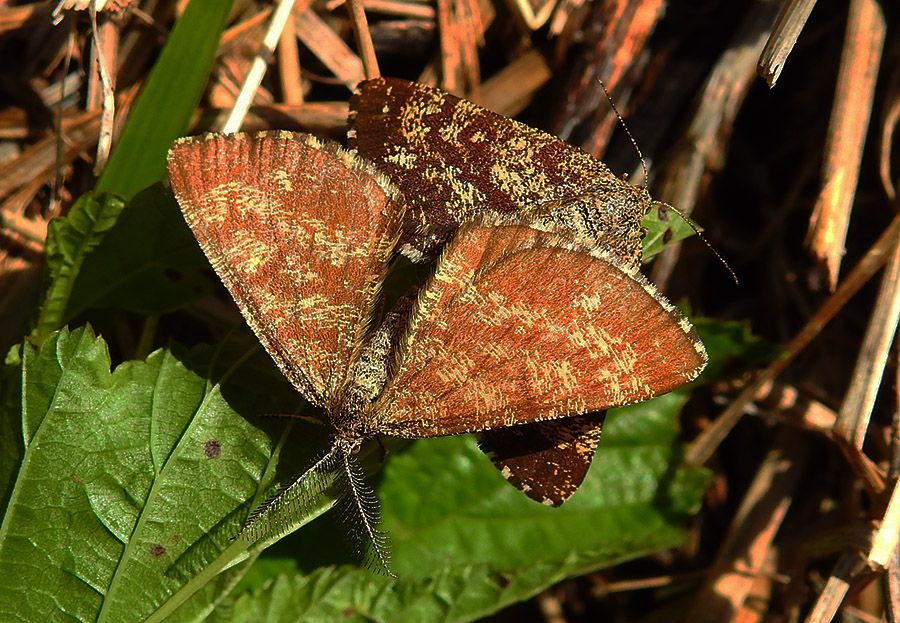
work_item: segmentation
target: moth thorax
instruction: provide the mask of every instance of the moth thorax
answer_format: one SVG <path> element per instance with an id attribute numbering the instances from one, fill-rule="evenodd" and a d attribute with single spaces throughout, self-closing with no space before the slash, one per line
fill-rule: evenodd
<path id="1" fill-rule="evenodd" d="M 611 193 L 599 192 L 590 197 L 592 204 L 587 213 L 592 216 L 595 229 L 594 235 L 599 247 L 605 250 L 624 263 L 625 268 L 639 268 L 642 256 L 642 240 L 644 233 L 640 223 L 650 207 L 651 199 L 645 188 L 631 186 L 623 182 L 619 183 L 624 187 L 621 192 Z"/>
<path id="2" fill-rule="evenodd" d="M 621 232 L 629 228 L 637 229 L 642 218 L 649 204 L 649 197 L 644 189 L 632 186 L 618 180 L 613 188 L 602 186 L 595 187 L 566 189 L 562 196 L 527 206 L 522 211 L 524 215 L 537 217 L 548 224 L 560 226 L 580 238 L 593 239 L 599 233 L 612 231 Z"/>
<path id="3" fill-rule="evenodd" d="M 392 343 L 395 327 L 389 317 L 378 329 L 371 334 L 350 369 L 345 387 L 339 396 L 337 406 L 332 412 L 332 421 L 336 429 L 352 435 L 368 436 L 369 424 L 365 417 L 365 412 L 381 393 L 387 380 Z"/>
<path id="4" fill-rule="evenodd" d="M 364 386 L 353 384 L 346 388 L 337 406 L 332 412 L 330 418 L 339 438 L 345 437 L 350 438 L 362 438 L 370 435 L 368 430 L 370 426 L 365 417 L 366 410 L 373 402 L 369 389 Z"/>

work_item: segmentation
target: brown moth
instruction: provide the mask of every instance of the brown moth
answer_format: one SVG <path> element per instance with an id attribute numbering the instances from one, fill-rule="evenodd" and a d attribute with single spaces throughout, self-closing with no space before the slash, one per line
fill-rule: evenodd
<path id="1" fill-rule="evenodd" d="M 403 219 L 405 202 L 400 193 L 369 164 L 337 146 L 303 134 L 270 132 L 256 135 L 210 135 L 176 141 L 169 154 L 169 178 L 186 220 L 255 334 L 299 393 L 326 413 L 333 434 L 330 451 L 251 516 L 245 531 L 254 536 L 270 520 L 278 522 L 283 510 L 303 512 L 310 498 L 296 502 L 292 494 L 305 491 L 314 498 L 334 479 L 343 480 L 344 504 L 359 518 L 361 540 L 370 543 L 370 561 L 388 571 L 388 547 L 373 494 L 365 485 L 354 454 L 365 440 L 380 434 L 413 439 L 502 429 L 528 423 L 547 422 L 643 400 L 679 387 L 697 376 L 707 362 L 705 352 L 691 325 L 639 274 L 606 250 L 590 247 L 566 235 L 486 216 L 464 223 L 445 248 L 431 276 L 404 309 L 388 314 L 380 327 L 373 327 L 373 310 Z"/>
<path id="2" fill-rule="evenodd" d="M 641 220 L 652 202 L 646 188 L 633 186 L 613 174 L 603 162 L 553 136 L 435 88 L 398 79 L 380 78 L 361 82 L 350 102 L 348 145 L 384 173 L 401 189 L 409 203 L 405 221 L 403 242 L 410 257 L 431 255 L 450 239 L 460 224 L 486 211 L 535 217 L 564 229 L 613 254 L 630 266 L 640 264 Z"/>
<path id="3" fill-rule="evenodd" d="M 641 262 L 641 220 L 650 208 L 651 198 L 645 188 L 633 186 L 615 176 L 601 161 L 549 134 L 497 114 L 434 88 L 397 79 L 383 78 L 361 82 L 351 101 L 349 144 L 396 183 L 409 200 L 401 241 L 406 255 L 415 261 L 431 258 L 463 222 L 482 212 L 512 214 L 526 221 L 535 221 L 560 229 L 618 258 L 629 271 L 636 271 Z M 599 440 L 605 413 L 592 413 L 576 418 L 507 428 L 479 435 L 480 445 L 507 479 L 534 500 L 556 507 L 564 502 L 576 491 L 586 475 Z"/>

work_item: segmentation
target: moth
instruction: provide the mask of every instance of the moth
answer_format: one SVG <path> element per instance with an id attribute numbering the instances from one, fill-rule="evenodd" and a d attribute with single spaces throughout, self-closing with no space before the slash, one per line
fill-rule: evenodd
<path id="1" fill-rule="evenodd" d="M 623 269 L 635 273 L 641 262 L 641 221 L 653 202 L 646 188 L 632 185 L 614 175 L 604 163 L 560 139 L 435 88 L 398 79 L 382 78 L 361 82 L 350 102 L 348 144 L 387 175 L 406 196 L 409 204 L 402 227 L 401 248 L 412 261 L 431 261 L 463 223 L 479 214 L 510 214 L 521 220 L 556 228 L 618 259 Z M 480 446 L 510 483 L 535 500 L 556 507 L 570 498 L 586 476 L 598 443 L 605 412 L 594 412 L 574 417 L 493 430 L 478 434 Z"/>
<path id="2" fill-rule="evenodd" d="M 549 226 L 532 226 L 497 216 L 478 216 L 463 223 L 445 246 L 431 276 L 417 293 L 377 324 L 375 320 L 381 286 L 398 245 L 408 203 L 398 189 L 372 165 L 335 144 L 287 131 L 256 134 L 208 135 L 176 141 L 169 154 L 168 170 L 172 188 L 190 228 L 248 323 L 286 377 L 306 400 L 325 411 L 332 436 L 330 450 L 250 517 L 250 528 L 282 512 L 296 488 L 321 492 L 327 473 L 343 481 L 344 502 L 358 518 L 371 562 L 389 572 L 389 549 L 374 496 L 365 484 L 355 455 L 362 443 L 378 434 L 413 439 L 497 430 L 528 423 L 550 422 L 647 399 L 680 386 L 696 377 L 706 363 L 705 350 L 691 325 L 638 273 L 613 254 Z"/>
<path id="3" fill-rule="evenodd" d="M 537 220 L 568 230 L 570 234 L 614 255 L 628 266 L 638 266 L 641 258 L 641 221 L 653 202 L 646 188 L 632 185 L 614 175 L 604 163 L 563 140 L 433 87 L 394 78 L 380 78 L 361 82 L 350 101 L 348 146 L 383 172 L 408 199 L 403 238 L 405 254 L 412 259 L 433 258 L 461 224 L 483 212 L 511 214 L 523 220 Z"/>

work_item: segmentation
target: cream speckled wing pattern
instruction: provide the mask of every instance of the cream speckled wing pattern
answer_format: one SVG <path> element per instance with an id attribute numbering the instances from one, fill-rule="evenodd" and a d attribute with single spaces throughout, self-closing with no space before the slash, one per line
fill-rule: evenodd
<path id="1" fill-rule="evenodd" d="M 402 437 L 428 437 L 494 429 L 577 415 L 638 402 L 677 388 L 696 377 L 706 364 L 705 350 L 691 325 L 640 274 L 626 271 L 607 253 L 581 249 L 556 235 L 520 225 L 493 225 L 476 222 L 463 226 L 442 255 L 432 278 L 420 293 L 409 322 L 398 367 L 375 406 L 379 431 Z"/>
<path id="2" fill-rule="evenodd" d="M 313 404 L 330 407 L 346 381 L 349 365 L 360 345 L 396 239 L 403 211 L 395 189 L 367 163 L 332 143 L 324 143 L 311 136 L 287 132 L 271 132 L 254 135 L 208 135 L 178 140 L 169 154 L 169 175 L 173 190 L 198 241 L 250 325 L 286 377 Z"/>

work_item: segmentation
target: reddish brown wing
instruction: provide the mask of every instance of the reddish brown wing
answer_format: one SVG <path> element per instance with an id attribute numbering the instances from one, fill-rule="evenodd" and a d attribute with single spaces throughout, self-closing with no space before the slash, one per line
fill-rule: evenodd
<path id="1" fill-rule="evenodd" d="M 172 187 L 187 221 L 212 264 L 257 336 L 293 385 L 313 403 L 328 407 L 345 380 L 349 364 L 360 344 L 396 237 L 402 213 L 395 189 L 369 165 L 335 145 L 302 134 L 273 132 L 256 135 L 211 135 L 178 140 L 169 152 L 168 167 Z"/>
<path id="2" fill-rule="evenodd" d="M 571 497 L 582 483 L 587 473 L 599 441 L 606 410 L 584 415 L 520 425 L 481 432 L 477 434 L 479 445 L 508 481 L 532 499 L 549 506 L 559 506 Z"/>
<path id="3" fill-rule="evenodd" d="M 636 402 L 670 391 L 695 378 L 706 364 L 705 351 L 691 325 L 638 274 L 625 272 L 608 254 L 571 249 L 558 237 L 520 225 L 492 226 L 474 222 L 463 227 L 444 252 L 431 280 L 419 295 L 396 371 L 375 406 L 378 431 L 401 437 L 429 437 L 485 430 L 582 414 Z"/>
<path id="4" fill-rule="evenodd" d="M 405 225 L 404 243 L 426 255 L 433 246 L 445 243 L 460 224 L 487 210 L 549 219 L 635 266 L 640 260 L 640 221 L 649 208 L 649 196 L 644 188 L 633 187 L 615 176 L 602 162 L 553 136 L 497 114 L 439 90 L 402 80 L 381 78 L 361 83 L 351 101 L 349 143 L 397 184 L 410 202 Z"/>
<path id="5" fill-rule="evenodd" d="M 415 199 L 415 209 L 408 211 L 404 246 L 427 256 L 430 248 L 448 241 L 458 224 L 486 206 L 551 223 L 574 233 L 616 256 L 631 269 L 640 265 L 642 233 L 639 224 L 651 201 L 645 189 L 633 187 L 612 175 L 605 165 L 580 150 L 549 135 L 432 88 L 395 79 L 377 79 L 361 83 L 351 102 L 350 143 L 366 157 L 372 159 Z M 563 420 L 494 431 L 479 438 L 481 446 L 511 483 L 539 501 L 551 500 L 558 505 L 572 493 L 584 477 L 601 431 L 599 419 L 593 428 L 584 425 Z M 523 447 L 533 448 L 531 454 L 522 454 Z M 552 472 L 555 466 L 569 466 Z"/>

